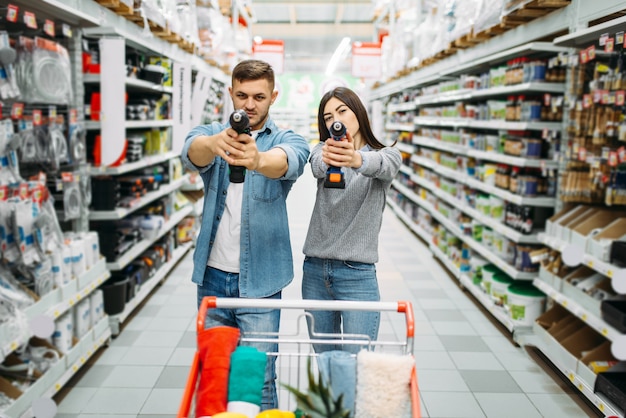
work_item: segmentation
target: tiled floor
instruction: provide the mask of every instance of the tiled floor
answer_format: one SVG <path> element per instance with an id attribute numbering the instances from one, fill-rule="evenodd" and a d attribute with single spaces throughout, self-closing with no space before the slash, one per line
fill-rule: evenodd
<path id="1" fill-rule="evenodd" d="M 596 411 L 585 404 L 577 393 L 550 370 L 532 353 L 513 345 L 502 330 L 492 322 L 431 256 L 428 248 L 402 224 L 388 208 L 385 213 L 380 242 L 380 260 L 377 267 L 383 301 L 409 300 L 414 304 L 416 327 L 415 354 L 424 417 L 576 417 L 597 416 Z M 125 323 L 120 334 L 89 363 L 57 396 L 59 418 L 150 418 L 175 416 L 180 403 L 195 347 L 195 288 L 190 281 L 192 253 L 188 254 L 132 318 Z M 289 199 L 289 209 L 296 278 L 284 293 L 284 298 L 300 298 L 300 282 L 303 257 L 301 251 L 314 198 L 314 181 L 308 171 L 294 186 Z M 393 340 L 404 333 L 403 324 L 384 315 L 380 338 Z M 295 328 L 296 318 L 283 316 L 282 330 Z"/>

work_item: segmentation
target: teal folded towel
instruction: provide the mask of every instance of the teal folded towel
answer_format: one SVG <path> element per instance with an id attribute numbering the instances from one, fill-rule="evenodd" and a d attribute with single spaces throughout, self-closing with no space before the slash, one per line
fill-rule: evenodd
<path id="1" fill-rule="evenodd" d="M 258 351 L 255 347 L 244 346 L 240 346 L 231 354 L 230 370 L 228 388 L 228 402 L 237 401 L 248 402 L 260 406 L 262 402 L 262 393 L 265 377 L 265 373 L 267 358 L 266 353 Z"/>

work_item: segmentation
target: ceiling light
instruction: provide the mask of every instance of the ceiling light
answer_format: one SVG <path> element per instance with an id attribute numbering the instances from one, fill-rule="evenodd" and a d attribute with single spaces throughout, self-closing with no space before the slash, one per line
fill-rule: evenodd
<path id="1" fill-rule="evenodd" d="M 350 49 L 350 37 L 344 37 L 340 42 L 332 56 L 329 62 L 325 73 L 327 76 L 332 75 L 335 71 L 339 61 L 343 59 Z"/>

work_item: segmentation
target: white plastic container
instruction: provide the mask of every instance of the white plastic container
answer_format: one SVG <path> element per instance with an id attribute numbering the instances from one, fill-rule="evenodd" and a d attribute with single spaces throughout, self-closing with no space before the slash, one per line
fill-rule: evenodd
<path id="1" fill-rule="evenodd" d="M 92 324 L 97 324 L 104 315 L 104 306 L 103 293 L 101 289 L 94 290 L 89 299 L 90 303 L 91 315 Z"/>
<path id="2" fill-rule="evenodd" d="M 92 324 L 91 317 L 91 307 L 89 298 L 81 300 L 78 304 L 76 304 L 73 311 L 74 313 L 74 336 L 79 339 L 86 335 L 91 328 Z"/>
<path id="3" fill-rule="evenodd" d="M 496 305 L 504 307 L 508 305 L 508 289 L 509 285 L 511 285 L 513 281 L 510 277 L 503 273 L 497 273 L 492 276 L 491 292 L 491 296 L 494 301 Z"/>
<path id="4" fill-rule="evenodd" d="M 55 330 L 52 337 L 53 343 L 59 351 L 66 355 L 71 349 L 73 344 L 73 318 L 70 312 L 67 312 L 59 317 L 56 321 L 55 326 Z"/>
<path id="5" fill-rule="evenodd" d="M 509 286 L 507 290 L 508 296 L 508 305 L 510 318 L 518 325 L 523 326 L 531 326 L 540 315 L 545 311 L 546 301 L 546 295 L 531 284 L 519 283 L 514 283 Z"/>

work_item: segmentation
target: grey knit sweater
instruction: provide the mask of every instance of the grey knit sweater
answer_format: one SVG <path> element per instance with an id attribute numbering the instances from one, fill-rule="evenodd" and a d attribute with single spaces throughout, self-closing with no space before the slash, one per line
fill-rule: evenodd
<path id="1" fill-rule="evenodd" d="M 363 165 L 358 169 L 344 168 L 346 188 L 342 189 L 324 188 L 323 184 L 328 166 L 322 160 L 322 142 L 313 148 L 310 157 L 311 169 L 318 183 L 316 200 L 303 250 L 304 254 L 311 257 L 368 263 L 376 263 L 378 259 L 378 237 L 381 227 L 383 211 L 386 203 L 386 194 L 402 163 L 400 151 L 396 148 L 386 147 L 380 150 L 373 150 L 366 146 L 359 150 L 363 158 Z"/>

